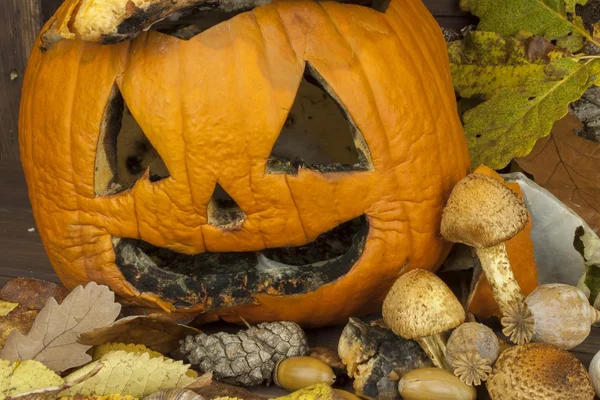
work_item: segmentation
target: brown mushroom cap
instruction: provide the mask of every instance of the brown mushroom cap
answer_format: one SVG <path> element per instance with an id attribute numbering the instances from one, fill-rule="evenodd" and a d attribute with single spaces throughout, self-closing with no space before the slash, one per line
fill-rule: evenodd
<path id="1" fill-rule="evenodd" d="M 382 313 L 384 321 L 393 332 L 406 339 L 413 339 L 425 337 L 441 333 L 454 328 L 464 322 L 465 318 L 464 309 L 447 285 L 436 275 L 428 271 L 417 269 L 408 272 L 397 279 L 384 300 Z"/>
<path id="2" fill-rule="evenodd" d="M 471 174 L 464 178 L 454 187 L 443 213 L 441 225 L 441 234 L 448 241 L 455 243 L 462 243 L 477 248 L 485 248 L 494 246 L 506 241 L 514 236 L 525 227 L 528 219 L 528 213 L 523 201 L 518 198 L 516 194 L 495 179 L 481 174 Z"/>
<path id="3" fill-rule="evenodd" d="M 549 345 L 533 343 L 511 347 L 502 353 L 495 364 L 486 384 L 489 393 L 492 400 L 536 400 L 540 399 L 549 400 L 592 400 L 595 395 L 590 379 L 585 368 L 577 358 L 567 351 Z"/>

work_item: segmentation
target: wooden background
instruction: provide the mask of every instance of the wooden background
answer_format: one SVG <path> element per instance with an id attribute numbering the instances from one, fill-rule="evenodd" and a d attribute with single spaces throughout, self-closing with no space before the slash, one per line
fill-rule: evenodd
<path id="1" fill-rule="evenodd" d="M 21 86 L 28 55 L 38 31 L 60 5 L 61 0 L 1 0 L 0 5 L 0 15 L 4 16 L 4 20 L 0 27 L 0 175 L 0 285 L 15 277 L 24 276 L 54 281 L 58 281 L 49 263 L 38 235 L 33 229 L 35 225 L 33 220 L 25 182 L 19 159 L 17 125 Z M 460 28 L 476 20 L 458 8 L 458 0 L 423 0 L 442 27 Z M 600 349 L 600 329 L 596 329 L 587 341 L 576 349 L 576 355 L 587 365 L 595 352 Z"/>

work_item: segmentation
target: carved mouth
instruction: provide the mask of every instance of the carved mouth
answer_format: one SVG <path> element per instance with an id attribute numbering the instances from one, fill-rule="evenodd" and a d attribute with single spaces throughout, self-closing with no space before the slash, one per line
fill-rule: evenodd
<path id="1" fill-rule="evenodd" d="M 252 296 L 257 294 L 284 295 L 300 294 L 312 291 L 345 275 L 362 255 L 369 230 L 367 219 L 364 215 L 346 222 L 319 236 L 309 244 L 296 247 L 271 248 L 255 252 L 207 252 L 195 255 L 186 255 L 152 245 L 140 240 L 124 238 L 113 238 L 113 245 L 116 256 L 116 263 L 127 280 L 140 291 L 154 293 L 169 301 L 178 308 L 203 304 L 206 311 L 233 305 L 254 302 Z"/>

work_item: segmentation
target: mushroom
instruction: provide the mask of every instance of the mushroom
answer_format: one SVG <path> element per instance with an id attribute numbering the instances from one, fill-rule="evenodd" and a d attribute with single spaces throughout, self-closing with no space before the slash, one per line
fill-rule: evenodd
<path id="1" fill-rule="evenodd" d="M 465 311 L 458 300 L 446 284 L 434 274 L 428 271 L 417 269 L 408 272 L 397 279 L 384 300 L 382 313 L 385 324 L 396 334 L 406 339 L 416 340 L 437 367 L 452 370 L 445 360 L 446 342 L 443 333 L 460 325 L 465 319 Z"/>
<path id="2" fill-rule="evenodd" d="M 573 286 L 558 283 L 539 285 L 525 300 L 533 314 L 535 322 L 532 341 L 536 342 L 550 344 L 566 350 L 573 348 L 581 343 L 590 335 L 591 325 L 600 320 L 600 312 L 590 305 L 588 299 L 582 291 Z"/>
<path id="3" fill-rule="evenodd" d="M 468 322 L 461 325 L 453 331 L 448 340 L 446 347 L 446 360 L 454 369 L 454 373 L 461 381 L 470 386 L 475 385 L 480 385 L 482 381 L 487 380 L 488 376 L 492 369 L 491 367 L 496 361 L 500 353 L 500 344 L 498 338 L 491 329 L 482 324 L 474 322 Z"/>
<path id="4" fill-rule="evenodd" d="M 576 357 L 567 351 L 550 345 L 533 343 L 511 347 L 502 353 L 494 366 L 486 384 L 491 400 L 535 400 L 539 399 L 550 400 L 593 400 L 595 393 L 586 369 Z"/>
<path id="5" fill-rule="evenodd" d="M 491 290 L 502 314 L 503 333 L 514 343 L 521 344 L 529 342 L 533 334 L 533 315 L 524 301 L 525 297 L 513 273 L 504 243 L 523 229 L 528 219 L 528 212 L 523 202 L 509 189 L 497 180 L 482 174 L 471 174 L 464 178 L 454 187 L 443 213 L 441 225 L 441 233 L 445 240 L 456 243 L 461 243 L 474 247 Z"/>

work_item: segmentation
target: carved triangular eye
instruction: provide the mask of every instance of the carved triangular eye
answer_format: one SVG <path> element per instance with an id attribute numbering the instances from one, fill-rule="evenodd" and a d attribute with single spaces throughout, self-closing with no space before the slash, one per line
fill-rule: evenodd
<path id="1" fill-rule="evenodd" d="M 211 199 L 207 207 L 208 219 L 209 224 L 223 228 L 234 229 L 241 226 L 246 217 L 245 213 L 241 209 L 232 197 L 217 183 Z"/>
<path id="2" fill-rule="evenodd" d="M 115 84 L 105 111 L 97 150 L 95 168 L 95 195 L 104 195 L 116 193 L 132 187 L 139 178 L 149 169 L 150 181 L 156 181 L 169 176 L 169 172 L 162 159 L 148 139 L 126 105 L 120 92 Z"/>
<path id="3" fill-rule="evenodd" d="M 346 109 L 326 82 L 312 66 L 307 63 L 304 75 L 300 85 L 294 102 L 279 136 L 274 145 L 267 163 L 267 173 L 281 173 L 296 174 L 299 167 L 312 169 L 324 172 L 361 171 L 372 170 L 371 159 L 368 148 L 362 134 L 352 120 Z"/>

